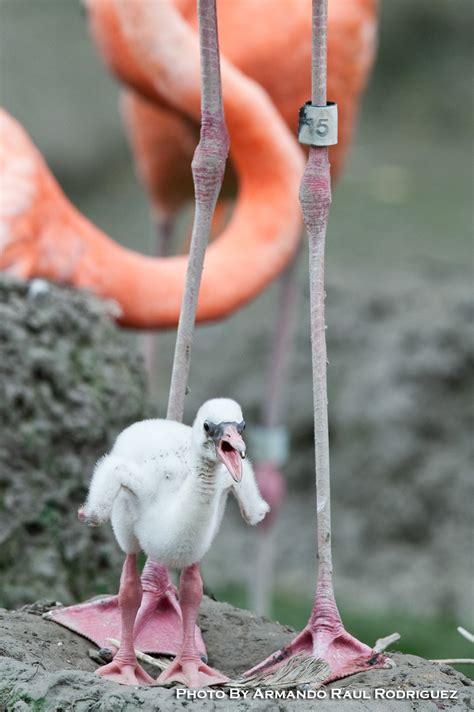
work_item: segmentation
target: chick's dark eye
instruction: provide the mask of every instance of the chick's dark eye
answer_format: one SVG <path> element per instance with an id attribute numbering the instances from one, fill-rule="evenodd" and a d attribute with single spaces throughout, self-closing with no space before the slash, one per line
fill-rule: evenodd
<path id="1" fill-rule="evenodd" d="M 210 426 L 208 422 L 205 422 L 204 424 L 204 428 L 205 432 L 209 432 L 210 428 Z"/>
<path id="2" fill-rule="evenodd" d="M 240 425 L 240 431 L 243 432 L 245 430 L 246 426 L 246 422 L 244 421 L 242 421 Z"/>

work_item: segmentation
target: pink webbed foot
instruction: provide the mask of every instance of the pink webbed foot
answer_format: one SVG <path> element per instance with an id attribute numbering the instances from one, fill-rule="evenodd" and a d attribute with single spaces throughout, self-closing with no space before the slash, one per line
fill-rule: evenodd
<path id="1" fill-rule="evenodd" d="M 135 624 L 134 635 L 134 644 L 136 648 L 151 654 L 177 655 L 181 651 L 182 634 L 182 617 L 176 589 L 170 581 L 165 569 L 151 562 L 147 562 L 141 578 L 143 593 L 142 601 Z M 111 648 L 108 638 L 121 639 L 121 623 L 118 596 L 109 596 L 84 603 L 56 609 L 43 616 L 85 637 L 101 648 Z M 205 656 L 207 651 L 200 631 L 196 625 L 195 634 L 199 654 Z"/>
<path id="2" fill-rule="evenodd" d="M 182 633 L 182 617 L 175 587 L 171 586 L 157 598 L 152 591 L 144 591 L 142 602 L 135 625 L 135 647 L 145 652 L 169 655 L 177 655 L 181 647 Z M 199 639 L 202 643 L 202 649 L 205 653 L 205 647 L 199 632 Z"/>
<path id="3" fill-rule="evenodd" d="M 308 623 L 304 629 L 291 643 L 275 653 L 243 675 L 249 676 L 259 672 L 271 673 L 284 662 L 299 653 L 305 653 L 326 662 L 330 670 L 330 674 L 324 682 L 326 683 L 370 669 L 392 667 L 392 662 L 382 653 L 380 648 L 374 650 L 347 632 L 343 626 L 334 596 L 331 573 L 320 573 L 313 610 Z"/>
<path id="4" fill-rule="evenodd" d="M 168 668 L 161 673 L 157 680 L 158 684 L 164 685 L 173 682 L 178 682 L 190 688 L 198 689 L 214 685 L 222 684 L 229 681 L 229 678 L 206 664 L 199 657 L 191 657 L 181 658 L 179 655 L 170 665 Z"/>
<path id="5" fill-rule="evenodd" d="M 141 577 L 143 592 L 142 603 L 135 624 L 134 632 L 135 640 L 135 647 L 149 653 L 172 655 L 177 656 L 182 649 L 183 629 L 182 611 L 176 588 L 171 582 L 165 568 L 158 565 L 148 559 Z M 200 629 L 195 624 L 194 633 L 198 655 L 207 659 L 207 650 Z"/>
<path id="6" fill-rule="evenodd" d="M 210 667 L 201 659 L 197 645 L 195 635 L 197 615 L 202 597 L 203 588 L 199 565 L 195 563 L 183 569 L 180 578 L 179 598 L 181 604 L 183 619 L 183 638 L 180 653 L 167 669 L 161 673 L 158 679 L 158 684 L 167 684 L 173 682 L 177 682 L 192 688 L 200 688 L 223 683 L 228 681 L 227 677 Z"/>
<path id="7" fill-rule="evenodd" d="M 76 605 L 54 609 L 44 615 L 45 619 L 53 621 L 86 638 L 101 648 L 110 647 L 107 641 L 108 637 L 120 639 L 121 628 L 120 613 L 118 605 L 118 596 L 107 596 Z"/>
<path id="8" fill-rule="evenodd" d="M 332 629 L 322 627 L 314 629 L 310 623 L 291 643 L 270 656 L 262 662 L 244 673 L 244 676 L 250 676 L 258 672 L 271 674 L 283 663 L 300 653 L 305 653 L 326 662 L 330 670 L 328 677 L 324 680 L 324 684 L 361 672 L 373 669 L 391 667 L 392 663 L 384 654 L 373 649 L 361 642 L 345 630 L 342 625 Z"/>
<path id="9" fill-rule="evenodd" d="M 97 669 L 95 674 L 118 683 L 126 685 L 147 685 L 154 684 L 155 680 L 136 662 L 123 662 L 115 658 L 112 662 Z"/>
<path id="10" fill-rule="evenodd" d="M 121 636 L 119 649 L 113 661 L 97 670 L 96 674 L 121 684 L 129 685 L 152 684 L 153 680 L 140 666 L 137 661 L 134 648 L 134 627 L 137 614 L 142 598 L 142 587 L 136 564 L 136 555 L 128 554 L 125 558 L 121 576 L 118 600 L 121 618 Z"/>

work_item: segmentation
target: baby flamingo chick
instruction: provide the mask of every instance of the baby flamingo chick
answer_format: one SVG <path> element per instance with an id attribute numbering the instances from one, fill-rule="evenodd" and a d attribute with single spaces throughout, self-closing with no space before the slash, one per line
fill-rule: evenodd
<path id="1" fill-rule="evenodd" d="M 120 583 L 119 600 L 122 628 L 120 646 L 112 662 L 98 669 L 98 674 L 123 684 L 150 684 L 155 681 L 138 665 L 134 650 L 134 623 L 141 603 L 142 591 L 135 557 L 141 549 L 156 563 L 182 569 L 179 588 L 179 598 L 183 622 L 183 637 L 181 650 L 175 660 L 158 678 L 159 683 L 177 682 L 196 688 L 226 682 L 227 678 L 203 662 L 196 647 L 195 628 L 203 589 L 198 563 L 209 549 L 221 523 L 228 493 L 232 490 L 238 501 L 243 518 L 251 525 L 259 523 L 270 509 L 260 495 L 251 464 L 245 459 L 246 447 L 242 435 L 245 424 L 240 406 L 231 399 L 214 399 L 202 404 L 191 427 L 170 420 L 152 419 L 133 424 L 119 435 L 110 453 L 99 460 L 93 475 L 86 503 L 78 512 L 79 518 L 94 527 L 110 519 L 117 541 L 126 555 Z"/>

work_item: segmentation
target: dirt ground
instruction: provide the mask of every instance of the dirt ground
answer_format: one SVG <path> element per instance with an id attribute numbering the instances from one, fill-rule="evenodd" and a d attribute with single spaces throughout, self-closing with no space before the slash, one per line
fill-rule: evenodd
<path id="1" fill-rule="evenodd" d="M 54 623 L 40 617 L 50 604 L 37 603 L 17 611 L 0 610 L 0 710 L 7 712 L 130 712 L 144 710 L 151 712 L 183 710 L 191 704 L 193 710 L 257 710 L 272 712 L 297 710 L 303 712 L 317 708 L 322 712 L 344 708 L 356 712 L 371 710 L 406 712 L 414 710 L 469 710 L 474 704 L 472 682 L 449 666 L 436 664 L 414 656 L 396 653 L 391 656 L 396 665 L 393 669 L 372 671 L 338 681 L 322 689 L 328 698 L 318 700 L 220 699 L 189 700 L 177 698 L 177 688 L 149 687 L 125 687 L 99 678 L 93 674 L 97 664 L 90 656 L 91 643 Z M 290 640 L 293 634 L 292 629 L 231 606 L 205 598 L 200 619 L 200 624 L 207 644 L 210 662 L 233 678 Z M 411 690 L 419 694 L 421 690 L 429 690 L 440 696 L 440 691 L 450 691 L 456 700 L 374 700 L 375 689 Z M 344 703 L 330 697 L 335 694 L 341 695 L 348 691 L 360 695 L 365 689 L 368 699 L 353 699 Z"/>

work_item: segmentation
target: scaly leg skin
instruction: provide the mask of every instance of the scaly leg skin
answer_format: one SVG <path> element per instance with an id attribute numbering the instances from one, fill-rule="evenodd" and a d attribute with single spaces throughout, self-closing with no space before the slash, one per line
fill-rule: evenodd
<path id="1" fill-rule="evenodd" d="M 176 658 L 171 664 L 158 678 L 158 683 L 164 685 L 173 682 L 177 682 L 191 688 L 200 688 L 227 682 L 229 678 L 204 663 L 201 659 L 196 646 L 195 635 L 196 622 L 203 591 L 202 581 L 198 564 L 197 563 L 183 569 L 180 580 L 179 597 L 183 619 L 183 640 L 180 652 Z"/>
<path id="2" fill-rule="evenodd" d="M 135 626 L 135 647 L 145 652 L 154 654 L 177 655 L 181 647 L 182 637 L 182 618 L 176 590 L 170 579 L 166 568 L 148 560 L 141 576 L 143 595 Z M 89 639 L 100 648 L 111 648 L 108 638 L 120 639 L 120 614 L 117 596 L 108 596 L 77 605 L 56 609 L 44 615 L 46 619 L 51 620 Z M 200 632 L 196 627 L 196 640 L 201 657 L 206 657 L 206 648 Z"/>
<path id="3" fill-rule="evenodd" d="M 112 662 L 97 669 L 96 674 L 116 682 L 127 685 L 153 684 L 153 678 L 145 672 L 136 659 L 134 648 L 134 638 L 133 634 L 135 619 L 141 603 L 142 593 L 140 578 L 138 574 L 135 555 L 127 555 L 123 566 L 118 597 L 122 625 L 120 639 L 120 646 Z"/>
<path id="4" fill-rule="evenodd" d="M 330 674 L 323 684 L 360 672 L 378 668 L 388 668 L 393 666 L 392 662 L 383 654 L 374 650 L 348 633 L 343 626 L 334 597 L 332 583 L 332 577 L 328 574 L 323 574 L 319 577 L 314 607 L 307 626 L 296 637 L 291 643 L 270 656 L 253 668 L 247 671 L 243 676 L 249 676 L 259 672 L 271 673 L 282 663 L 299 653 L 304 652 L 318 659 L 324 660 L 329 665 Z"/>
<path id="5" fill-rule="evenodd" d="M 175 586 L 171 582 L 166 568 L 153 562 L 148 559 L 143 570 L 141 580 L 143 591 L 142 603 L 136 620 L 134 632 L 136 647 L 143 651 L 154 652 L 176 656 L 181 648 L 183 633 L 182 613 Z M 199 628 L 195 626 L 195 638 L 199 655 L 201 659 L 207 660 L 206 647 Z"/>

